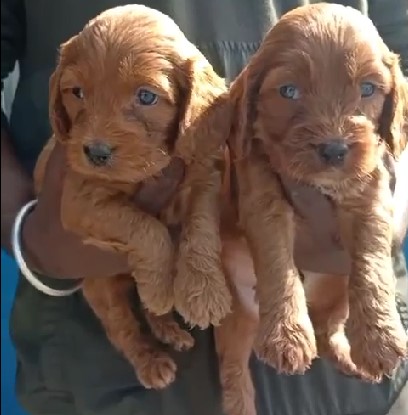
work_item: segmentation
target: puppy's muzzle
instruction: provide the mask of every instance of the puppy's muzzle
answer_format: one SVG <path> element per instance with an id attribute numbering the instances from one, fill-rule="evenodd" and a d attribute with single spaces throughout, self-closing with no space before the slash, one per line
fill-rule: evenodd
<path id="1" fill-rule="evenodd" d="M 83 150 L 85 155 L 91 164 L 95 166 L 100 167 L 107 165 L 111 161 L 113 153 L 113 148 L 109 145 L 102 141 L 97 141 L 90 143 L 83 146 Z"/>
<path id="2" fill-rule="evenodd" d="M 347 155 L 349 150 L 349 146 L 344 140 L 340 139 L 333 139 L 325 143 L 319 144 L 317 147 L 317 151 L 322 161 L 326 164 L 332 166 L 339 166 L 343 164 Z"/>

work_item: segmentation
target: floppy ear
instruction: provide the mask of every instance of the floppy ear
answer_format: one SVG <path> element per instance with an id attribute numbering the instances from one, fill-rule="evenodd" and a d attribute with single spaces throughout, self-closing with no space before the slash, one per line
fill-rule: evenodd
<path id="1" fill-rule="evenodd" d="M 231 86 L 230 93 L 232 102 L 234 107 L 233 125 L 228 139 L 228 143 L 233 155 L 234 159 L 239 160 L 245 157 L 249 154 L 251 148 L 252 134 L 253 112 L 251 105 L 253 102 L 253 89 L 255 86 L 251 80 L 249 71 L 247 66 L 241 73 Z"/>
<path id="2" fill-rule="evenodd" d="M 59 55 L 58 62 L 55 70 L 51 76 L 49 82 L 49 113 L 50 123 L 54 134 L 59 141 L 64 142 L 69 139 L 69 133 L 72 127 L 70 118 L 63 103 L 61 87 L 61 79 L 67 59 L 72 55 L 77 36 L 74 36 L 70 39 L 61 45 Z"/>
<path id="3" fill-rule="evenodd" d="M 405 79 L 399 64 L 399 59 L 397 55 L 393 55 L 390 69 L 393 83 L 391 91 L 386 97 L 384 104 L 382 113 L 380 118 L 379 129 L 380 136 L 384 139 L 393 155 L 398 158 L 398 157 L 407 145 L 408 125 L 408 81 Z"/>
<path id="4" fill-rule="evenodd" d="M 230 128 L 231 108 L 226 86 L 224 80 L 217 75 L 210 64 L 203 57 L 187 61 L 184 70 L 184 78 L 187 74 L 187 81 L 184 88 L 183 105 L 180 114 L 178 129 L 178 136 L 175 145 L 175 153 L 186 161 L 190 161 L 198 155 L 204 157 L 207 155 L 214 154 L 226 141 Z"/>
<path id="5" fill-rule="evenodd" d="M 69 132 L 71 128 L 71 122 L 68 114 L 63 104 L 62 99 L 62 94 L 60 88 L 60 80 L 62 71 L 59 64 L 54 72 L 51 76 L 49 82 L 49 114 L 51 126 L 54 134 L 56 138 L 62 142 L 65 142 L 69 137 Z"/>

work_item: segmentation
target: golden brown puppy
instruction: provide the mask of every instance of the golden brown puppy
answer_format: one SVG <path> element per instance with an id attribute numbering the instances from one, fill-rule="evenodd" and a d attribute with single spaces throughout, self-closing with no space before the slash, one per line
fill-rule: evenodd
<path id="1" fill-rule="evenodd" d="M 236 102 L 236 123 L 230 141 L 238 184 L 239 220 L 247 238 L 254 262 L 260 320 L 254 348 L 260 358 L 283 373 L 304 373 L 318 353 L 329 356 L 346 373 L 357 373 L 366 379 L 377 381 L 384 375 L 390 375 L 400 359 L 407 355 L 407 337 L 396 309 L 395 290 L 391 257 L 392 235 L 392 199 L 388 163 L 401 154 L 407 144 L 407 84 L 400 69 L 398 57 L 387 48 L 370 20 L 354 9 L 338 5 L 318 4 L 299 8 L 286 14 L 269 33 L 258 51 L 231 88 L 231 98 Z M 299 217 L 284 189 L 290 179 L 317 188 L 329 199 L 335 208 L 343 243 L 351 256 L 352 264 L 349 280 L 340 276 L 305 276 L 310 305 L 310 318 L 304 288 L 293 258 L 293 246 Z M 244 305 L 238 296 L 240 281 L 232 281 L 240 308 L 234 303 L 233 314 L 228 316 L 217 332 L 218 349 L 222 351 L 221 361 L 230 360 L 221 367 L 221 380 L 225 389 L 224 402 L 228 415 L 253 415 L 256 410 L 248 397 L 253 391 L 247 366 L 249 341 L 241 342 L 242 338 L 254 337 L 257 313 Z M 249 323 L 246 335 L 235 329 L 244 315 Z M 230 278 L 235 275 L 230 265 L 225 268 Z M 245 241 L 236 239 L 245 253 Z M 246 277 L 251 280 L 251 268 L 248 264 Z"/>
<path id="2" fill-rule="evenodd" d="M 50 81 L 50 114 L 54 135 L 66 147 L 68 170 L 64 185 L 61 216 L 65 228 L 83 236 L 86 242 L 108 249 L 115 249 L 127 254 L 133 277 L 87 279 L 84 283 L 84 295 L 104 325 L 111 340 L 133 365 L 142 383 L 149 387 L 164 387 L 174 378 L 175 366 L 172 360 L 158 350 L 151 338 L 142 336 L 128 297 L 130 281 L 134 279 L 152 331 L 161 340 L 180 348 L 192 346 L 192 338 L 180 329 L 167 313 L 175 307 L 189 323 L 205 327 L 219 322 L 229 310 L 231 299 L 221 265 L 221 247 L 219 235 L 219 196 L 223 166 L 222 146 L 227 134 L 213 128 L 226 113 L 214 109 L 223 105 L 224 81 L 217 76 L 204 56 L 189 42 L 171 19 L 159 12 L 143 6 L 131 5 L 108 10 L 94 19 L 78 34 L 62 45 L 58 65 Z M 182 161 L 185 166 L 184 178 L 170 204 L 156 218 L 135 208 L 132 198 L 142 181 L 156 179 L 170 163 Z M 181 236 L 176 258 L 167 225 L 181 226 Z M 39 161 L 36 180 L 40 183 L 48 153 L 53 145 L 52 140 Z"/>

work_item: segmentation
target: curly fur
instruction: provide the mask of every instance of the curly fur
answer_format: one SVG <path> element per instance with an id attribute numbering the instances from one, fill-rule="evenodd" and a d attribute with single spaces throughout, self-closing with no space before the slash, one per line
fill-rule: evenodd
<path id="1" fill-rule="evenodd" d="M 142 334 L 127 296 L 134 280 L 152 332 L 158 339 L 179 349 L 193 346 L 193 338 L 178 327 L 169 314 L 174 306 L 190 324 L 205 327 L 218 323 L 230 309 L 231 298 L 221 266 L 221 246 L 219 234 L 219 197 L 223 167 L 223 146 L 228 132 L 216 127 L 228 114 L 223 110 L 226 88 L 223 80 L 217 76 L 204 56 L 189 42 L 171 19 L 159 12 L 143 6 L 131 5 L 108 10 L 89 22 L 81 32 L 62 45 L 58 65 L 50 80 L 50 117 L 55 138 L 65 146 L 68 165 L 62 196 L 62 221 L 65 228 L 82 236 L 86 242 L 106 249 L 117 250 L 127 255 L 133 276 L 85 279 L 83 290 L 85 297 L 103 324 L 111 341 L 131 363 L 144 387 L 162 388 L 173 380 L 176 368 L 170 357 L 158 348 L 152 337 Z M 164 169 L 180 159 L 185 167 L 185 176 L 170 203 L 155 217 L 137 209 L 131 200 L 141 183 L 159 179 Z M 110 162 L 103 166 L 90 164 L 83 147 L 99 139 L 114 149 Z M 147 88 L 159 96 L 156 104 L 143 107 L 136 99 L 137 90 Z M 36 176 L 37 183 L 41 183 L 45 163 L 53 145 L 51 140 L 38 161 Z M 169 225 L 181 227 L 180 243 L 174 247 L 168 229 Z"/>
<path id="2" fill-rule="evenodd" d="M 228 415 L 254 415 L 253 390 L 248 367 L 249 347 L 253 345 L 259 357 L 282 373 L 303 373 L 318 355 L 329 357 L 342 372 L 375 382 L 390 375 L 401 359 L 407 356 L 407 337 L 396 309 L 394 280 L 391 257 L 393 201 L 386 159 L 390 157 L 397 159 L 407 145 L 407 85 L 399 66 L 398 56 L 389 51 L 370 20 L 354 9 L 338 5 L 316 4 L 298 8 L 285 15 L 268 34 L 260 48 L 232 86 L 230 92 L 236 115 L 229 143 L 233 157 L 238 186 L 238 206 L 239 222 L 249 246 L 242 245 L 242 257 L 246 256 L 248 264 L 241 270 L 234 269 L 231 259 L 225 267 L 234 291 L 233 312 L 216 332 L 221 363 L 233 355 L 233 360 L 221 367 L 221 381 L 224 387 L 224 405 Z M 283 179 L 294 180 L 320 190 L 334 205 L 343 245 L 351 256 L 350 276 L 313 275 L 304 272 L 305 287 L 294 260 L 293 249 L 299 218 L 284 190 Z M 350 148 L 343 164 L 329 168 L 317 154 L 318 146 L 340 138 Z M 242 278 L 255 284 L 259 310 L 259 323 L 238 294 L 243 287 Z M 300 89 L 300 99 L 284 99 L 279 92 L 282 85 L 293 84 Z M 370 98 L 361 98 L 360 83 L 364 81 L 371 81 L 378 86 Z M 249 250 L 253 258 L 256 281 L 250 262 Z"/>

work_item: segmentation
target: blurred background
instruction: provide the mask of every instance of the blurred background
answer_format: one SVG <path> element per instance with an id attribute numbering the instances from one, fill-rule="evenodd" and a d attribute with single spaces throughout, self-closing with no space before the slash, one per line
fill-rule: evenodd
<path id="1" fill-rule="evenodd" d="M 16 365 L 15 358 L 15 353 L 9 335 L 9 319 L 18 277 L 17 270 L 14 260 L 1 250 L 1 398 L 1 415 L 27 415 L 20 407 L 16 400 L 14 392 L 14 381 Z M 18 77 L 18 68 L 17 65 L 15 71 L 5 80 L 4 87 L 1 98 L 2 100 L 2 108 L 4 108 L 7 116 L 9 115 L 11 106 Z"/>
<path id="2" fill-rule="evenodd" d="M 9 327 L 8 322 L 15 291 L 17 279 L 17 270 L 14 261 L 2 251 L 1 254 L 1 398 L 1 415 L 21 415 L 25 414 L 21 409 L 18 404 L 15 397 L 14 390 L 15 362 L 15 353 L 9 335 Z"/>

